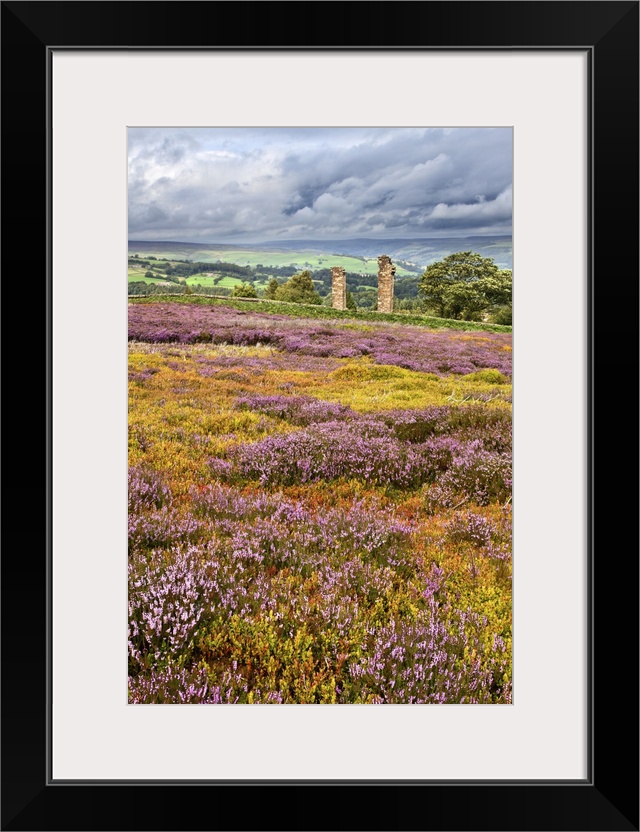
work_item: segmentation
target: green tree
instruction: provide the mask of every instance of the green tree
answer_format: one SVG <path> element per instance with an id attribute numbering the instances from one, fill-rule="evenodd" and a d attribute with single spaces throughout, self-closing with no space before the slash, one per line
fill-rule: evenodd
<path id="1" fill-rule="evenodd" d="M 280 285 L 276 278 L 272 277 L 269 281 L 266 288 L 264 293 L 264 297 L 268 299 L 276 299 L 277 291 Z"/>
<path id="2" fill-rule="evenodd" d="M 317 305 L 321 304 L 321 298 L 315 288 L 310 271 L 306 270 L 295 274 L 284 284 L 278 287 L 276 294 L 276 299 L 287 302 L 313 304 Z"/>
<path id="3" fill-rule="evenodd" d="M 508 305 L 512 304 L 512 270 L 498 270 L 497 276 L 486 278 L 482 281 L 482 288 L 490 303 L 497 306 Z"/>
<path id="4" fill-rule="evenodd" d="M 354 293 L 354 299 L 359 309 L 372 309 L 376 308 L 377 302 L 377 292 L 364 290 Z"/>
<path id="5" fill-rule="evenodd" d="M 355 300 L 351 292 L 347 288 L 346 293 L 346 307 L 351 310 L 356 311 L 357 307 Z"/>
<path id="6" fill-rule="evenodd" d="M 428 266 L 420 279 L 419 293 L 426 306 L 436 312 L 439 316 L 457 319 L 480 320 L 484 313 L 496 306 L 511 304 L 512 274 L 510 270 L 499 270 L 492 258 L 486 258 L 475 252 L 463 251 L 454 253 Z"/>
<path id="7" fill-rule="evenodd" d="M 246 282 L 240 284 L 233 287 L 232 297 L 249 298 L 257 298 L 257 294 L 255 289 L 253 285 Z"/>
<path id="8" fill-rule="evenodd" d="M 505 305 L 503 306 L 498 306 L 494 311 L 492 317 L 493 323 L 505 325 L 512 325 L 512 305 Z"/>

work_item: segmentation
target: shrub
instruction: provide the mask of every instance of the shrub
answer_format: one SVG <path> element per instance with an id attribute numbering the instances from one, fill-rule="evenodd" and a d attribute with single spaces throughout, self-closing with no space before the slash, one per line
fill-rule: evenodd
<path id="1" fill-rule="evenodd" d="M 496 453 L 482 449 L 479 442 L 471 442 L 459 453 L 453 456 L 451 463 L 442 475 L 428 491 L 428 499 L 444 506 L 450 506 L 458 502 L 472 501 L 479 505 L 487 505 L 492 501 L 504 501 L 511 495 L 512 481 L 512 461 L 510 453 Z"/>
<path id="2" fill-rule="evenodd" d="M 254 444 L 234 447 L 231 454 L 241 475 L 268 484 L 286 485 L 341 478 L 354 478 L 374 484 L 389 484 L 401 487 L 413 487 L 424 480 L 425 459 L 410 446 L 399 442 L 388 428 L 379 422 L 359 420 L 353 427 L 347 422 L 327 422 L 290 433 L 271 436 Z"/>
<path id="3" fill-rule="evenodd" d="M 471 381 L 476 381 L 485 382 L 491 384 L 505 384 L 508 380 L 498 369 L 483 369 L 466 375 L 465 378 Z"/>
<path id="4" fill-rule="evenodd" d="M 233 297 L 248 298 L 257 298 L 257 294 L 255 289 L 253 285 L 246 282 L 241 283 L 241 284 L 234 286 L 231 296 Z"/>

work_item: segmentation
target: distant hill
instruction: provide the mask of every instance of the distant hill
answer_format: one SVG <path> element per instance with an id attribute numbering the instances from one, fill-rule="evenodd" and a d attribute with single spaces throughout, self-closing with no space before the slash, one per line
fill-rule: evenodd
<path id="1" fill-rule="evenodd" d="M 512 268 L 512 236 L 473 236 L 456 238 L 382 239 L 373 240 L 362 238 L 342 240 L 308 240 L 270 241 L 261 243 L 256 247 L 284 250 L 311 250 L 369 258 L 374 258 L 384 253 L 396 258 L 424 267 L 454 252 L 468 250 L 475 251 L 487 257 L 492 257 L 500 268 Z"/>
<path id="2" fill-rule="evenodd" d="M 357 238 L 344 240 L 283 240 L 254 243 L 195 243 L 171 241 L 129 241 L 129 254 L 150 255 L 172 259 L 187 259 L 205 262 L 212 262 L 219 259 L 243 265 L 259 263 L 277 265 L 291 262 L 303 265 L 308 262 L 310 267 L 317 268 L 330 266 L 329 254 L 368 261 L 364 264 L 343 263 L 350 268 L 358 267 L 368 272 L 375 268 L 375 259 L 382 254 L 388 254 L 394 260 L 400 260 L 423 269 L 430 264 L 454 252 L 468 250 L 476 251 L 483 256 L 492 258 L 500 268 L 512 268 L 512 236 L 472 236 L 463 237 L 404 239 L 376 239 Z"/>

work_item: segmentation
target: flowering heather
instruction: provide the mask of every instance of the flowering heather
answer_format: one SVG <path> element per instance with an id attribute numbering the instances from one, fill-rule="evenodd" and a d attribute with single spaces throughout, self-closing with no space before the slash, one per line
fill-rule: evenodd
<path id="1" fill-rule="evenodd" d="M 183 551 L 174 552 L 171 560 L 167 565 L 162 557 L 155 557 L 142 568 L 134 558 L 129 565 L 130 580 L 129 587 L 129 647 L 131 659 L 143 664 L 150 663 L 153 667 L 164 658 L 180 655 L 185 649 L 190 648 L 213 583 L 207 572 L 207 566 L 198 549 L 191 547 Z"/>
<path id="2" fill-rule="evenodd" d="M 445 506 L 450 506 L 461 497 L 466 500 L 471 500 L 480 506 L 487 505 L 493 501 L 505 501 L 511 495 L 512 479 L 512 459 L 510 453 L 497 453 L 484 450 L 477 440 L 464 446 L 453 450 L 451 463 L 428 493 L 429 498 Z"/>
<path id="3" fill-rule="evenodd" d="M 170 491 L 168 487 L 163 481 L 159 473 L 150 469 L 145 470 L 142 466 L 129 467 L 128 476 L 128 490 L 129 510 L 130 514 L 142 507 L 149 508 L 159 508 L 170 499 Z"/>
<path id="4" fill-rule="evenodd" d="M 496 383 L 501 383 L 511 372 L 510 334 L 500 333 L 461 334 L 457 331 L 436 331 L 414 326 L 379 324 L 368 326 L 366 333 L 346 326 L 341 322 L 293 319 L 286 316 L 238 310 L 223 306 L 205 306 L 165 303 L 131 304 L 129 308 L 129 340 L 162 343 L 176 342 L 182 344 L 208 343 L 242 345 L 270 345 L 283 352 L 317 357 L 348 358 L 370 356 L 375 363 L 395 366 L 426 373 L 464 375 L 487 369 L 497 370 Z"/>
<path id="5" fill-rule="evenodd" d="M 491 519 L 472 510 L 465 510 L 455 513 L 451 519 L 445 524 L 446 535 L 445 540 L 455 543 L 459 550 L 472 549 L 480 556 L 494 563 L 496 567 L 496 574 L 499 579 L 510 579 L 510 570 L 512 549 L 511 528 L 511 504 L 503 505 L 497 519 Z M 472 571 L 476 570 L 475 558 L 472 553 L 470 567 Z"/>
<path id="6" fill-rule="evenodd" d="M 490 647 L 483 643 L 482 636 L 487 622 L 474 613 L 447 608 L 441 609 L 434 603 L 413 622 L 395 621 L 388 626 L 369 631 L 362 647 L 364 655 L 351 663 L 349 669 L 352 684 L 357 685 L 360 700 L 376 703 L 466 703 L 475 704 L 491 701 L 491 697 L 497 694 L 506 694 L 505 701 L 510 702 L 510 690 L 503 678 L 508 666 L 508 657 L 504 655 L 504 642 L 497 637 Z"/>
<path id="7" fill-rule="evenodd" d="M 129 681 L 129 703 L 134 704 L 162 703 L 167 704 L 236 704 L 240 698 L 239 693 L 247 694 L 247 684 L 239 674 L 227 671 L 221 674 L 217 684 L 210 681 L 210 674 L 205 667 L 197 667 L 188 671 L 171 666 L 165 669 L 152 671 L 146 676 L 131 677 Z M 253 702 L 263 704 L 283 703 L 281 694 L 274 692 L 267 692 L 264 696 L 260 690 L 252 690 Z"/>
<path id="8" fill-rule="evenodd" d="M 311 511 L 299 501 L 288 499 L 281 494 L 272 496 L 259 493 L 255 496 L 247 497 L 234 489 L 214 484 L 192 494 L 193 511 L 196 516 L 208 520 L 218 540 L 226 541 L 226 550 L 232 559 L 245 559 L 294 568 L 320 567 L 326 560 L 329 553 L 360 551 L 364 558 L 380 558 L 385 561 L 393 560 L 400 548 L 409 546 L 413 525 L 396 517 L 391 509 L 385 509 L 377 502 L 366 505 L 355 500 L 347 509 L 329 508 L 322 511 Z"/>
<path id="9" fill-rule="evenodd" d="M 241 397 L 236 400 L 236 407 L 255 411 L 280 418 L 296 425 L 308 425 L 312 423 L 327 422 L 349 417 L 354 414 L 350 407 L 336 403 L 323 401 L 306 396 L 271 396 L 254 395 Z"/>
<path id="10" fill-rule="evenodd" d="M 129 703 L 136 704 L 444 703 L 501 704 L 511 703 L 511 336 L 484 332 L 436 331 L 399 324 L 294 318 L 217 306 L 151 303 L 130 306 L 129 383 Z"/>
<path id="11" fill-rule="evenodd" d="M 399 487 L 414 487 L 425 480 L 425 458 L 410 445 L 397 441 L 390 429 L 376 421 L 359 420 L 353 424 L 342 422 L 327 422 L 289 433 L 270 436 L 256 444 L 235 446 L 230 453 L 242 477 L 259 480 L 262 485 L 286 485 L 341 478 L 356 478 L 372 484 L 390 484 Z"/>
<path id="12" fill-rule="evenodd" d="M 150 548 L 170 545 L 176 542 L 184 542 L 197 539 L 199 532 L 199 523 L 189 514 L 181 513 L 164 505 L 160 510 L 137 514 L 130 510 L 128 521 L 128 536 L 130 549 Z"/>
<path id="13" fill-rule="evenodd" d="M 253 444 L 237 444 L 228 450 L 229 460 L 211 459 L 211 473 L 222 479 L 232 479 L 236 476 L 258 481 L 263 485 L 289 485 L 323 480 L 356 479 L 375 485 L 392 485 L 398 488 L 414 488 L 424 483 L 438 481 L 433 497 L 442 501 L 461 493 L 485 506 L 491 499 L 504 500 L 509 495 L 511 484 L 511 455 L 503 449 L 509 446 L 510 424 L 506 419 L 489 420 L 476 432 L 477 438 L 469 439 L 470 429 L 460 426 L 451 434 L 451 411 L 446 408 L 438 413 L 433 409 L 417 415 L 415 421 L 398 419 L 397 427 L 388 413 L 337 421 L 328 421 L 284 434 L 273 435 Z M 279 413 L 294 413 L 299 406 L 295 399 L 289 405 L 278 399 Z M 320 402 L 316 410 L 323 412 Z"/>
<path id="14" fill-rule="evenodd" d="M 243 357 L 241 364 L 235 356 L 220 355 L 215 358 L 198 360 L 198 374 L 207 377 L 213 377 L 227 370 L 241 366 L 246 371 L 255 376 L 261 375 L 266 371 L 270 370 L 281 371 L 286 370 L 300 372 L 313 372 L 320 371 L 324 373 L 340 368 L 339 360 L 318 357 L 309 355 L 297 354 L 292 362 L 292 355 L 272 349 L 268 354 Z"/>
<path id="15" fill-rule="evenodd" d="M 481 438 L 485 447 L 492 444 L 492 449 L 502 449 L 511 446 L 511 412 L 503 409 L 492 409 L 475 405 L 461 407 L 439 406 L 417 409 L 381 411 L 372 415 L 372 417 L 390 427 L 399 439 L 414 443 L 419 443 L 433 436 L 445 434 L 454 434 L 470 439 Z"/>
<path id="16" fill-rule="evenodd" d="M 218 704 L 225 703 L 234 704 L 239 698 L 233 695 L 233 686 L 243 682 L 239 677 L 233 678 L 228 674 L 221 685 L 211 685 L 206 668 L 197 667 L 188 671 L 170 666 L 164 669 L 151 671 L 147 676 L 131 677 L 129 683 L 129 702 L 133 704 L 158 703 L 173 704 Z"/>
<path id="17" fill-rule="evenodd" d="M 262 637 L 272 640 L 270 650 L 292 650 L 301 633 L 308 634 L 309 644 L 322 643 L 322 659 L 340 671 L 326 701 L 394 702 L 503 701 L 505 656 L 498 661 L 481 637 L 487 623 L 471 609 L 463 610 L 447 602 L 445 569 L 432 562 L 424 567 L 415 549 L 420 525 L 398 519 L 392 506 L 361 502 L 343 508 L 313 509 L 280 493 L 246 492 L 219 484 L 192 489 L 190 505 L 207 538 L 196 545 L 135 548 L 130 561 L 130 702 L 295 702 L 295 691 L 258 671 L 237 673 Z M 458 512 L 447 525 L 442 543 L 469 539 L 482 547 L 489 562 L 507 527 L 472 513 Z M 243 648 L 227 643 L 226 629 L 243 632 Z M 409 577 L 409 594 L 403 603 L 400 588 Z M 228 651 L 235 657 L 230 664 L 222 660 Z M 206 661 L 208 669 L 197 668 L 198 661 Z M 260 621 L 271 622 L 265 631 Z"/>
<path id="18" fill-rule="evenodd" d="M 456 542 L 461 542 L 466 541 L 472 543 L 474 546 L 482 548 L 489 545 L 496 530 L 494 524 L 483 515 L 468 511 L 466 512 L 457 512 L 450 520 L 445 523 L 445 528 L 450 539 Z"/>

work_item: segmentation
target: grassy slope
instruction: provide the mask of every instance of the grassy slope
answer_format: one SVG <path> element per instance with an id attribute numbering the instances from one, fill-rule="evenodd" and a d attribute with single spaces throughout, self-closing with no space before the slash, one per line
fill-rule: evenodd
<path id="1" fill-rule="evenodd" d="M 339 311 L 328 307 L 260 300 L 245 300 L 226 298 L 215 298 L 203 296 L 182 296 L 157 295 L 150 297 L 129 298 L 131 303 L 150 303 L 159 302 L 192 303 L 206 305 L 225 305 L 238 309 L 269 313 L 290 315 L 294 317 L 326 319 L 360 320 L 422 326 L 434 329 L 451 329 L 471 331 L 511 332 L 513 327 L 494 324 L 460 321 L 419 315 L 393 314 L 374 312 Z"/>

